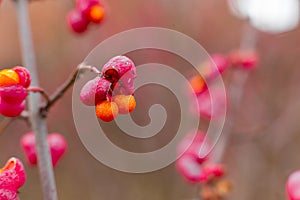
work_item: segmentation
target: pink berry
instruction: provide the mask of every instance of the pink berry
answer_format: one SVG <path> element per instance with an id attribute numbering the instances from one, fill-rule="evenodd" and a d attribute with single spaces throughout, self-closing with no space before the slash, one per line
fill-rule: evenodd
<path id="1" fill-rule="evenodd" d="M 108 80 L 107 80 L 103 78 L 97 77 L 94 79 L 89 81 L 85 84 L 81 90 L 80 94 L 80 98 L 82 102 L 86 105 L 90 106 L 94 106 L 99 102 L 108 98 L 111 84 Z"/>
<path id="2" fill-rule="evenodd" d="M 19 159 L 13 157 L 8 160 L 6 164 L 0 171 L 0 188 L 2 189 L 6 189 L 14 191 L 16 191 L 22 186 L 23 186 L 26 180 L 26 175 L 23 164 L 22 163 Z"/>
<path id="3" fill-rule="evenodd" d="M 115 56 L 106 63 L 102 69 L 102 73 L 106 79 L 107 79 L 113 82 L 117 82 L 125 73 L 128 80 L 128 78 L 135 79 L 136 77 L 136 69 L 134 64 L 132 60 L 125 56 Z M 124 79 L 123 82 L 125 81 Z"/>
<path id="4" fill-rule="evenodd" d="M 26 88 L 28 88 L 29 87 L 31 83 L 31 78 L 30 73 L 25 67 L 19 66 L 17 66 L 12 69 L 18 74 L 19 78 L 19 84 L 20 84 Z"/>
<path id="5" fill-rule="evenodd" d="M 189 155 L 195 158 L 199 164 L 201 164 L 209 159 L 209 154 L 208 154 L 211 148 L 211 146 L 210 142 L 206 136 L 207 135 L 203 132 L 199 131 L 196 133 L 191 133 L 184 137 L 184 138 L 180 143 L 177 150 L 178 154 L 180 155 L 184 154 L 185 155 Z"/>
<path id="6" fill-rule="evenodd" d="M 10 117 L 14 117 L 19 116 L 22 112 L 23 111 L 24 111 L 26 104 L 26 102 L 24 101 L 20 104 L 11 104 L 7 103 L 1 99 L 0 100 L 0 114 L 4 115 L 2 116 Z"/>
<path id="7" fill-rule="evenodd" d="M 61 135 L 57 133 L 52 133 L 47 136 L 47 143 L 48 143 L 52 159 L 52 163 L 54 167 L 56 166 L 58 162 L 64 154 L 66 151 L 67 147 L 67 143 L 64 137 Z M 23 136 L 20 141 L 21 146 L 26 156 L 29 163 L 33 165 L 36 165 L 38 161 L 37 157 L 35 136 L 33 132 L 31 132 L 24 135 Z"/>
<path id="8" fill-rule="evenodd" d="M 31 132 L 26 134 L 25 134 L 21 137 L 20 144 L 23 150 L 26 155 L 27 159 L 30 164 L 35 165 L 37 164 L 37 156 L 35 144 L 36 144 L 35 136 L 33 132 Z"/>
<path id="9" fill-rule="evenodd" d="M 221 54 L 212 54 L 211 56 L 211 60 L 208 61 L 203 63 L 204 64 L 200 65 L 199 69 L 198 69 L 201 76 L 203 77 L 208 81 L 214 79 L 220 75 L 228 69 L 230 65 L 229 59 L 225 56 Z"/>
<path id="10" fill-rule="evenodd" d="M 234 50 L 236 51 L 232 51 L 229 55 L 229 58 L 232 65 L 236 67 L 241 67 L 245 69 L 249 69 L 249 70 L 254 68 L 258 65 L 259 59 L 259 57 L 256 51 L 252 50 Z"/>
<path id="11" fill-rule="evenodd" d="M 80 10 L 75 9 L 71 11 L 70 11 L 67 17 L 67 20 L 68 24 L 73 31 L 77 33 L 83 33 L 87 28 L 89 23 L 87 19 Z"/>
<path id="12" fill-rule="evenodd" d="M 17 195 L 17 191 L 5 189 L 1 189 L 0 187 L 0 200 L 19 200 L 18 196 Z"/>
<path id="13" fill-rule="evenodd" d="M 116 95 L 122 94 L 123 95 L 132 95 L 134 92 L 134 78 L 136 77 L 133 77 L 131 71 L 125 73 L 118 81 L 113 84 L 113 94 Z"/>
<path id="14" fill-rule="evenodd" d="M 77 0 L 77 9 L 81 11 L 84 14 L 82 15 L 88 16 L 91 8 L 96 5 L 101 5 L 100 1 L 98 0 Z"/>
<path id="15" fill-rule="evenodd" d="M 226 94 L 222 88 L 214 86 L 197 95 L 197 101 L 193 103 L 197 103 L 199 108 L 198 113 L 200 116 L 208 119 L 221 117 L 222 116 L 226 114 L 225 112 L 228 104 L 228 100 Z M 196 106 L 193 104 L 191 104 L 191 111 L 193 112 L 197 111 L 195 109 Z"/>
<path id="16" fill-rule="evenodd" d="M 286 185 L 286 190 L 289 200 L 300 200 L 300 170 L 293 172 L 288 178 Z"/>
<path id="17" fill-rule="evenodd" d="M 208 165 L 206 165 L 203 170 L 203 173 L 208 177 L 220 177 L 224 176 L 225 172 L 224 167 L 222 165 L 210 164 Z"/>
<path id="18" fill-rule="evenodd" d="M 64 137 L 61 135 L 57 133 L 52 133 L 48 135 L 47 140 L 47 141 L 49 145 L 52 158 L 52 159 L 53 166 L 57 166 L 56 165 L 61 158 L 64 154 L 66 151 L 67 147 L 67 143 Z"/>
<path id="19" fill-rule="evenodd" d="M 4 102 L 8 104 L 21 104 L 25 99 L 27 95 L 27 91 L 26 90 L 23 86 L 18 84 L 8 86 L 0 87 L 0 94 L 1 102 Z"/>
<path id="20" fill-rule="evenodd" d="M 180 174 L 188 181 L 192 183 L 195 183 L 200 182 L 206 180 L 206 176 L 205 178 L 202 174 L 202 167 L 201 165 L 194 156 L 188 155 L 183 155 L 183 156 L 179 158 L 176 162 L 176 167 Z"/>

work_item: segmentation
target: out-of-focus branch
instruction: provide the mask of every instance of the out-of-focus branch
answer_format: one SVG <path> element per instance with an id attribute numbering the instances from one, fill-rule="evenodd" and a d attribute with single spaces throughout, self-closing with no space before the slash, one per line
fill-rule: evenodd
<path id="1" fill-rule="evenodd" d="M 212 162 L 215 163 L 219 163 L 222 159 L 224 153 L 226 149 L 227 144 L 231 137 L 231 133 L 233 130 L 233 126 L 239 109 L 241 104 L 244 90 L 244 86 L 247 81 L 248 77 L 248 72 L 243 70 L 234 71 L 230 85 L 228 90 L 230 102 L 229 106 L 230 110 L 228 112 L 226 122 L 221 136 L 219 142 L 216 146 L 213 153 Z M 257 41 L 257 31 L 247 22 L 244 27 L 243 35 L 241 40 L 240 49 L 243 50 L 252 50 L 255 48 Z"/>
<path id="2" fill-rule="evenodd" d="M 49 151 L 49 147 L 46 139 L 48 131 L 45 119 L 41 116 L 40 111 L 40 105 L 41 95 L 38 93 L 29 93 L 29 117 L 32 128 L 35 134 L 36 142 L 36 147 L 38 158 L 39 175 L 42 187 L 44 200 L 58 200 L 55 181 L 50 152 Z M 23 64 L 26 68 L 27 67 L 31 74 L 32 84 L 35 87 L 39 87 L 39 84 L 35 59 L 35 52 L 34 52 L 29 19 L 28 6 L 29 0 L 16 0 L 16 10 L 19 28 L 19 33 L 21 44 L 22 51 L 21 49 Z"/>

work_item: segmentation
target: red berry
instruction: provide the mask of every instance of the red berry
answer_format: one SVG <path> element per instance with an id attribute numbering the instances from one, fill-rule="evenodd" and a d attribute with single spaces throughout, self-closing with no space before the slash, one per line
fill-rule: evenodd
<path id="1" fill-rule="evenodd" d="M 0 187 L 0 200 L 19 200 L 18 196 L 17 195 L 17 191 L 5 189 L 1 189 Z"/>
<path id="2" fill-rule="evenodd" d="M 0 94 L 1 102 L 4 102 L 8 104 L 21 104 L 25 99 L 27 95 L 27 91 L 26 90 L 23 86 L 18 84 L 16 84 L 12 85 L 3 87 L 0 87 Z"/>
<path id="3" fill-rule="evenodd" d="M 67 143 L 64 137 L 61 135 L 57 133 L 52 133 L 48 135 L 47 139 L 48 145 L 49 145 L 52 158 L 52 163 L 54 167 L 55 167 L 58 162 L 65 153 L 67 148 Z"/>
<path id="4" fill-rule="evenodd" d="M 22 163 L 19 159 L 13 157 L 8 160 L 5 166 L 1 169 L 0 170 L 0 188 L 3 189 L 7 189 L 12 191 L 16 191 L 22 186 L 23 186 L 26 180 L 26 175 L 23 164 Z"/>
<path id="5" fill-rule="evenodd" d="M 293 172 L 288 178 L 286 185 L 286 190 L 289 200 L 300 200 L 300 170 Z"/>
<path id="6" fill-rule="evenodd" d="M 96 105 L 95 112 L 96 112 L 96 116 L 103 121 L 108 122 L 112 121 L 118 114 L 119 111 L 118 108 L 117 104 L 114 102 L 112 102 L 104 100 L 105 101 L 100 102 Z"/>
<path id="7" fill-rule="evenodd" d="M 82 102 L 86 105 L 90 106 L 94 106 L 99 102 L 103 100 L 106 100 L 109 94 L 111 83 L 107 80 L 103 78 L 97 77 L 94 79 L 89 81 L 85 84 L 81 90 L 80 94 L 80 98 Z"/>
<path id="8" fill-rule="evenodd" d="M 26 102 L 24 101 L 20 104 L 11 104 L 7 103 L 1 99 L 0 100 L 0 114 L 4 115 L 2 116 L 10 117 L 14 117 L 19 116 L 22 112 L 23 111 L 24 111 L 26 104 Z"/>
<path id="9" fill-rule="evenodd" d="M 179 144 L 177 151 L 179 155 L 189 155 L 195 158 L 199 164 L 201 164 L 209 159 L 209 154 L 208 154 L 211 148 L 211 145 L 209 140 L 204 132 L 199 131 L 196 133 L 191 133 L 185 136 L 184 138 Z"/>
<path id="10" fill-rule="evenodd" d="M 67 20 L 68 24 L 73 31 L 77 33 L 81 33 L 85 31 L 87 28 L 89 23 L 86 17 L 86 16 L 83 15 L 82 11 L 75 9 L 71 11 L 70 11 L 67 17 Z"/>
<path id="11" fill-rule="evenodd" d="M 25 134 L 21 137 L 20 143 L 21 147 L 23 150 L 26 156 L 29 163 L 33 165 L 36 165 L 37 163 L 37 159 L 36 146 L 35 148 L 36 143 L 35 136 L 33 132 Z"/>
<path id="12" fill-rule="evenodd" d="M 25 67 L 19 66 L 17 66 L 12 69 L 13 70 L 18 74 L 19 78 L 19 84 L 20 84 L 26 88 L 28 88 L 29 87 L 31 83 L 31 78 L 30 73 Z"/>

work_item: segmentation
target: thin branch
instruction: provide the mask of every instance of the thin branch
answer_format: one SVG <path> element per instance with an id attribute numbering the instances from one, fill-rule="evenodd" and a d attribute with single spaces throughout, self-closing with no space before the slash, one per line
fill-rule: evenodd
<path id="1" fill-rule="evenodd" d="M 27 91 L 36 93 L 40 93 L 45 99 L 47 103 L 50 101 L 50 97 L 49 96 L 45 91 L 45 90 L 39 87 L 31 87 L 27 89 Z"/>
<path id="2" fill-rule="evenodd" d="M 51 157 L 48 144 L 46 139 L 48 131 L 45 119 L 40 114 L 40 105 L 41 95 L 38 93 L 30 93 L 29 98 L 29 117 L 34 134 L 35 132 L 36 143 L 36 147 L 38 159 L 39 174 L 43 193 L 44 200 L 58 200 L 55 181 Z M 19 28 L 19 33 L 22 51 L 22 55 L 23 65 L 28 68 L 31 74 L 31 82 L 34 87 L 39 87 L 39 84 L 37 70 L 35 59 L 35 55 L 31 33 L 30 23 L 28 9 L 29 0 L 16 0 L 16 10 Z"/>
<path id="3" fill-rule="evenodd" d="M 84 71 L 90 71 L 99 75 L 101 75 L 101 73 L 96 67 L 84 64 L 85 63 L 82 63 L 78 65 L 78 66 L 67 80 L 67 81 L 60 86 L 49 98 L 49 99 L 46 104 L 46 105 L 41 108 L 41 112 L 43 116 L 46 116 L 50 108 L 51 107 L 66 93 L 68 89 L 72 87 L 75 82 L 77 77 L 81 75 Z"/>

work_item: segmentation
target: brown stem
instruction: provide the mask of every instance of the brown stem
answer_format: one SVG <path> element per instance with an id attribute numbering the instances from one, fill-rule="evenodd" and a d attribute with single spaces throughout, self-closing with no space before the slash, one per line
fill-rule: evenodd
<path id="1" fill-rule="evenodd" d="M 67 80 L 67 81 L 60 86 L 49 98 L 46 104 L 46 105 L 41 108 L 41 112 L 42 116 L 46 116 L 50 108 L 51 107 L 65 94 L 68 89 L 72 87 L 76 80 L 77 76 L 78 76 L 82 75 L 80 74 L 87 70 L 97 74 L 100 75 L 101 75 L 101 73 L 96 67 L 84 64 L 85 63 L 82 63 L 78 65 L 78 66 Z"/>

